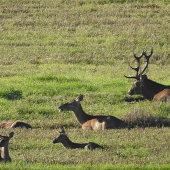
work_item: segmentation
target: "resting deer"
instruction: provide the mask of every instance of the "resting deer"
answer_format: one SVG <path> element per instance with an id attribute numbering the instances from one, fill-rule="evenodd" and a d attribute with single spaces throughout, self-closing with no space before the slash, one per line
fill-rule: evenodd
<path id="1" fill-rule="evenodd" d="M 9 149 L 8 148 L 9 140 L 13 137 L 14 133 L 15 132 L 11 132 L 10 134 L 9 132 L 9 136 L 4 136 L 0 135 L 0 147 L 2 147 L 1 151 L 0 152 L 0 162 L 5 162 L 6 164 L 7 161 L 11 162 L 11 159 L 9 155 Z"/>
<path id="2" fill-rule="evenodd" d="M 97 144 L 92 142 L 84 143 L 75 143 L 70 140 L 65 133 L 64 129 L 62 129 L 62 132 L 58 132 L 59 134 L 59 136 L 53 140 L 53 144 L 58 143 L 62 143 L 62 144 L 65 148 L 72 149 L 88 149 L 93 150 L 99 148 L 99 149 L 103 149 L 103 147 Z"/>
<path id="3" fill-rule="evenodd" d="M 24 122 L 20 121 L 14 121 L 10 122 L 6 122 L 0 123 L 0 128 L 10 129 L 11 128 L 19 128 L 17 127 L 21 128 L 25 128 L 29 129 L 27 128 L 32 128 L 30 125 Z"/>
<path id="4" fill-rule="evenodd" d="M 127 78 L 131 78 L 136 80 L 133 82 L 132 86 L 128 92 L 129 95 L 134 95 L 136 94 L 143 95 L 144 99 L 151 100 L 157 100 L 166 101 L 170 99 L 170 86 L 163 85 L 151 80 L 146 77 L 148 76 L 143 74 L 147 68 L 149 63 L 149 60 L 153 53 L 153 49 L 151 49 L 151 52 L 148 56 L 144 50 L 141 55 L 138 58 L 134 53 L 134 56 L 138 64 L 139 65 L 135 68 L 129 66 L 136 71 L 136 76 L 129 76 L 131 77 L 125 76 Z M 141 70 L 140 65 L 141 65 L 140 60 L 143 56 L 145 57 L 146 61 L 145 67 Z M 140 69 L 141 71 L 139 74 Z"/>
<path id="5" fill-rule="evenodd" d="M 64 104 L 57 108 L 61 111 L 73 111 L 77 118 L 77 119 L 82 126 L 83 129 L 101 130 L 108 129 L 117 129 L 124 128 L 126 127 L 126 123 L 123 121 L 113 116 L 95 115 L 96 116 L 86 114 L 83 110 L 81 105 L 80 102 L 81 101 L 83 100 L 83 95 L 81 94 L 76 98 L 77 99 L 70 102 Z"/>

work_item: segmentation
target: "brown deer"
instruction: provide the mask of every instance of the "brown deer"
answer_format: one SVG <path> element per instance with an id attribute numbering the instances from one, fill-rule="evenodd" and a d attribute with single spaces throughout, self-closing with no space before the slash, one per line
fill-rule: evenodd
<path id="1" fill-rule="evenodd" d="M 8 148 L 9 140 L 13 137 L 14 133 L 15 132 L 11 132 L 10 134 L 9 132 L 9 136 L 4 136 L 0 135 L 0 147 L 2 148 L 0 152 L 0 162 L 5 162 L 6 164 L 7 161 L 11 162 L 11 157 L 9 155 L 9 149 Z"/>
<path id="2" fill-rule="evenodd" d="M 8 129 L 13 128 L 19 128 L 17 127 L 22 128 L 28 128 L 26 129 L 31 128 L 32 128 L 30 125 L 24 122 L 20 121 L 14 121 L 10 122 L 6 122 L 0 123 L 0 128 Z"/>
<path id="3" fill-rule="evenodd" d="M 79 122 L 82 126 L 83 129 L 101 130 L 108 129 L 117 129 L 124 128 L 126 127 L 126 123 L 123 121 L 113 116 L 95 115 L 96 116 L 86 114 L 83 110 L 81 105 L 80 102 L 81 101 L 83 100 L 83 96 L 81 93 L 76 99 L 70 102 L 64 104 L 57 108 L 61 111 L 73 111 Z"/>
<path id="4" fill-rule="evenodd" d="M 58 137 L 53 140 L 53 144 L 58 143 L 62 143 L 62 144 L 65 148 L 72 149 L 88 149 L 93 150 L 98 148 L 99 149 L 103 149 L 103 147 L 97 144 L 92 142 L 84 143 L 75 143 L 70 140 L 65 133 L 64 129 L 63 128 L 61 132 L 57 132 L 59 133 Z"/>
<path id="5" fill-rule="evenodd" d="M 143 74 L 147 68 L 149 63 L 149 60 L 153 53 L 153 49 L 151 49 L 151 52 L 148 56 L 144 50 L 141 55 L 138 58 L 134 53 L 134 56 L 137 61 L 138 65 L 136 68 L 130 67 L 136 71 L 136 75 L 134 76 L 129 76 L 131 77 L 125 76 L 126 78 L 130 78 L 135 79 L 135 80 L 132 85 L 129 91 L 128 92 L 129 95 L 133 95 L 138 94 L 143 96 L 144 98 L 145 99 L 150 100 L 154 100 L 167 101 L 170 97 L 170 86 L 163 85 L 151 80 L 147 78 L 147 75 Z M 141 70 L 140 65 L 141 65 L 140 60 L 143 56 L 145 57 L 146 61 L 145 67 Z M 139 74 L 140 69 L 141 71 Z"/>

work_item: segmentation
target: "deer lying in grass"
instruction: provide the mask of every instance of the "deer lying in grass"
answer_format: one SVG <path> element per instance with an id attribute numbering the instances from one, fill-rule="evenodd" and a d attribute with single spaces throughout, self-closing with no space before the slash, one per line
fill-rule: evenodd
<path id="1" fill-rule="evenodd" d="M 83 110 L 81 105 L 80 102 L 81 101 L 83 100 L 83 95 L 81 94 L 76 98 L 77 99 L 70 102 L 64 104 L 57 108 L 61 111 L 73 111 L 77 118 L 79 122 L 82 126 L 83 129 L 102 130 L 107 129 L 117 129 L 124 128 L 126 127 L 126 123 L 123 121 L 113 116 L 95 115 L 96 116 L 86 114 Z"/>
<path id="2" fill-rule="evenodd" d="M 7 161 L 11 162 L 11 159 L 9 155 L 9 149 L 8 148 L 9 140 L 13 137 L 14 133 L 15 132 L 11 132 L 10 134 L 9 132 L 9 136 L 4 136 L 0 135 L 0 147 L 2 147 L 1 151 L 0 152 L 0 162 L 5 162 L 6 164 Z"/>
<path id="3" fill-rule="evenodd" d="M 19 128 L 17 127 L 21 128 L 25 128 L 29 129 L 27 128 L 32 128 L 30 125 L 24 122 L 20 121 L 14 121 L 10 122 L 6 122 L 0 123 L 0 128 L 10 129 L 11 128 Z"/>
<path id="4" fill-rule="evenodd" d="M 160 84 L 147 78 L 147 75 L 143 74 L 148 66 L 150 57 L 151 57 L 153 53 L 153 49 L 152 48 L 150 55 L 147 55 L 146 52 L 143 51 L 141 55 L 142 56 L 137 57 L 134 53 L 134 56 L 138 64 L 136 68 L 130 67 L 136 71 L 136 75 L 134 76 L 129 76 L 131 77 L 125 76 L 126 78 L 130 78 L 135 79 L 135 80 L 132 85 L 132 86 L 128 92 L 129 95 L 134 95 L 136 94 L 143 95 L 144 99 L 150 100 L 154 100 L 154 101 L 158 100 L 163 101 L 169 101 L 170 99 L 170 86 L 165 86 L 167 85 Z M 140 59 L 144 56 L 145 56 L 146 62 L 145 66 L 143 69 L 143 70 L 139 67 L 141 66 Z M 139 73 L 140 69 L 142 71 Z"/>
<path id="5" fill-rule="evenodd" d="M 92 142 L 84 143 L 75 143 L 70 140 L 65 133 L 64 129 L 62 129 L 62 132 L 58 132 L 59 134 L 59 136 L 53 140 L 53 144 L 58 143 L 62 143 L 65 148 L 72 149 L 88 149 L 93 150 L 99 148 L 99 149 L 103 149 L 103 147 L 97 144 Z"/>

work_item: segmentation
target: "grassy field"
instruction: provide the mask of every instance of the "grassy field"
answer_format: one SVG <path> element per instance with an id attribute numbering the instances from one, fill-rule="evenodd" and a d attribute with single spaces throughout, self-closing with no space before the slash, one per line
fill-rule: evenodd
<path id="1" fill-rule="evenodd" d="M 47 0 L 36 1 L 26 0 L 1 0 L 0 5 L 0 122 L 15 120 L 21 120 L 32 125 L 33 130 L 21 129 L 14 129 L 14 137 L 10 140 L 9 149 L 12 163 L 2 164 L 0 169 L 85 169 L 169 169 L 170 159 L 169 151 L 170 145 L 169 121 L 170 117 L 170 103 L 143 101 L 127 102 L 131 100 L 140 99 L 141 96 L 130 97 L 126 94 L 133 81 L 123 77 L 136 74 L 129 67 L 129 63 L 135 67 L 133 52 L 138 55 L 144 50 L 150 51 L 153 46 L 154 53 L 150 61 L 149 68 L 146 72 L 149 78 L 165 85 L 170 85 L 170 32 L 170 0 L 141 0 L 137 1 L 129 0 Z M 89 131 L 83 130 L 72 112 L 59 112 L 57 107 L 77 97 L 80 93 L 85 96 L 81 103 L 85 112 L 94 115 L 100 114 L 116 116 L 136 126 L 132 129 L 96 131 Z M 67 150 L 60 144 L 52 144 L 53 140 L 62 126 L 66 128 L 67 135 L 74 142 L 94 142 L 103 146 L 104 150 L 89 151 L 85 150 Z M 0 129 L 0 135 L 7 135 L 12 129 Z"/>

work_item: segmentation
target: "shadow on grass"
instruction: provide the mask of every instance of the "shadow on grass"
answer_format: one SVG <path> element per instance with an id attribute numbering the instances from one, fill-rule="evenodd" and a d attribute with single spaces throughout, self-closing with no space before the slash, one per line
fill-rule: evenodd
<path id="1" fill-rule="evenodd" d="M 135 97 L 127 96 L 129 97 L 125 97 L 124 102 L 130 102 L 128 103 L 133 102 L 131 103 L 136 102 L 143 101 L 145 99 L 143 97 L 137 96 L 139 97 Z"/>
<path id="2" fill-rule="evenodd" d="M 64 129 L 77 128 L 83 128 L 81 126 L 73 124 L 61 124 L 63 125 L 51 126 L 50 125 L 50 129 L 60 129 L 64 128 Z"/>
<path id="3" fill-rule="evenodd" d="M 18 90 L 14 90 L 12 87 L 9 91 L 1 92 L 0 93 L 0 97 L 4 98 L 8 100 L 18 100 L 22 99 L 22 91 Z"/>

